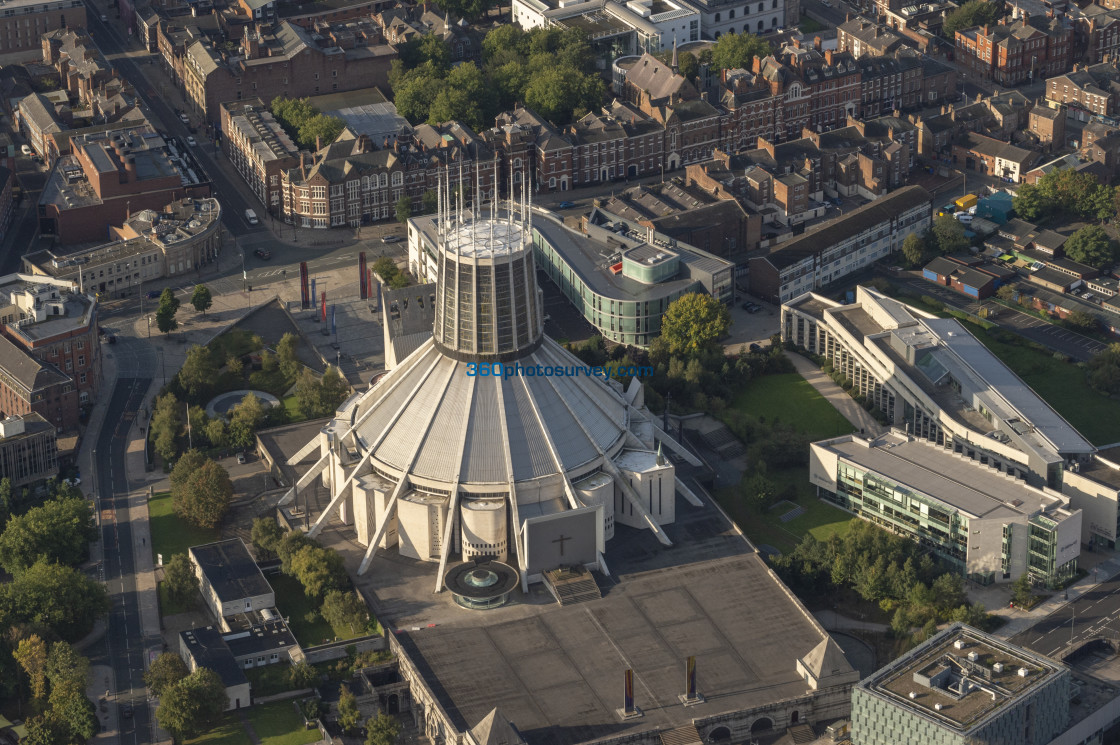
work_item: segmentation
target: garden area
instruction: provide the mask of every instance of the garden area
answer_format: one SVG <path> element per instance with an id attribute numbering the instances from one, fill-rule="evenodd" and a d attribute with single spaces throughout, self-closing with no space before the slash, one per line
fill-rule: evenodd
<path id="1" fill-rule="evenodd" d="M 306 594 L 303 586 L 297 578 L 283 573 L 274 573 L 266 577 L 275 592 L 277 607 L 281 615 L 289 620 L 289 627 L 301 646 L 312 646 L 331 641 L 335 638 L 334 630 L 319 612 L 319 604 Z"/>
<path id="2" fill-rule="evenodd" d="M 248 721 L 259 738 L 261 745 L 309 745 L 321 739 L 318 728 L 305 729 L 302 716 L 297 712 L 293 701 L 277 701 L 269 704 L 254 706 L 246 712 Z M 237 713 L 227 713 L 218 727 L 205 734 L 186 741 L 186 745 L 252 745 L 252 739 Z"/>
<path id="3" fill-rule="evenodd" d="M 794 372 L 768 374 L 749 379 L 734 396 L 731 405 L 722 412 L 722 419 L 748 447 L 748 462 L 751 468 L 737 487 L 720 489 L 715 495 L 727 512 L 756 546 L 766 546 L 783 553 L 791 551 L 807 533 L 823 541 L 833 534 L 845 535 L 852 518 L 850 514 L 818 499 L 810 482 L 807 461 L 808 443 L 852 432 L 852 425 L 799 374 Z"/>
<path id="4" fill-rule="evenodd" d="M 156 493 L 149 501 L 149 518 L 152 549 L 155 554 L 162 554 L 165 564 L 175 554 L 186 554 L 189 547 L 218 541 L 222 538 L 219 530 L 194 526 L 182 520 L 175 514 L 170 491 Z"/>

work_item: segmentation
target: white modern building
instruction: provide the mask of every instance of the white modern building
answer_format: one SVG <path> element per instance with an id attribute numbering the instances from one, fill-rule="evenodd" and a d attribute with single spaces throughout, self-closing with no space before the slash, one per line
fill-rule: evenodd
<path id="1" fill-rule="evenodd" d="M 701 15 L 698 9 L 685 0 L 629 0 L 623 3 L 610 0 L 512 0 L 512 19 L 523 29 L 558 27 L 582 27 L 593 41 L 604 35 L 615 35 L 630 32 L 636 34 L 633 48 L 618 50 L 625 53 L 658 52 L 671 48 L 674 42 L 681 44 L 701 39 Z"/>
<path id="2" fill-rule="evenodd" d="M 554 569 L 607 569 L 602 555 L 617 523 L 649 529 L 666 545 L 670 543 L 661 526 L 674 522 L 676 494 L 700 504 L 675 475 L 674 465 L 661 453 L 661 444 L 681 450 L 658 426 L 643 404 L 642 386 L 635 380 L 628 388 L 594 375 L 561 346 L 543 334 L 542 296 L 536 285 L 530 208 L 526 201 L 497 212 L 492 205 L 451 204 L 449 185 L 440 184 L 435 294 L 427 290 L 393 302 L 433 305 L 433 333 L 368 391 L 345 401 L 329 424 L 290 461 L 292 465 L 318 451 L 317 461 L 281 503 L 291 502 L 320 475 L 330 489 L 331 501 L 310 530 L 312 537 L 337 515 L 367 549 L 359 573 L 365 573 L 378 548 L 395 549 L 400 556 L 438 565 L 437 592 L 459 568 L 444 569 L 457 558 L 498 563 L 488 588 L 512 565 L 514 584 L 524 589 Z M 475 601 L 461 596 L 448 581 L 458 603 L 467 605 Z"/>

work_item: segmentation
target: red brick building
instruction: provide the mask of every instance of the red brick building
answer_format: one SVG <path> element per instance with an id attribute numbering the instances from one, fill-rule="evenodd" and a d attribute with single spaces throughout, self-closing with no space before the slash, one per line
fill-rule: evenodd
<path id="1" fill-rule="evenodd" d="M 300 151 L 276 121 L 261 100 L 255 98 L 242 101 L 225 102 L 221 104 L 222 148 L 228 159 L 272 215 L 282 216 L 281 180 L 283 173 L 300 164 Z"/>
<path id="2" fill-rule="evenodd" d="M 0 20 L 0 57 L 41 49 L 41 35 L 66 27 L 83 29 L 87 26 L 86 9 L 82 0 L 10 0 L 4 3 L 2 16 Z"/>
<path id="3" fill-rule="evenodd" d="M 1120 68 L 1112 61 L 1085 66 L 1075 64 L 1071 71 L 1046 80 L 1046 100 L 1056 105 L 1065 104 L 1070 108 L 1072 114 L 1081 120 L 1086 121 L 1093 116 L 1116 117 L 1120 112 Z"/>
<path id="4" fill-rule="evenodd" d="M 108 237 L 107 225 L 123 223 L 130 213 L 145 209 L 163 210 L 166 205 L 186 196 L 201 197 L 210 196 L 209 182 L 198 181 L 200 175 L 180 159 L 173 160 L 165 137 L 146 126 L 120 130 L 96 132 L 72 138 L 72 154 L 61 157 L 43 189 L 39 204 L 40 229 L 43 233 L 54 234 L 61 245 L 101 240 Z"/>
<path id="5" fill-rule="evenodd" d="M 220 103 L 255 98 L 269 101 L 278 96 L 300 98 L 375 86 L 386 88 L 391 62 L 398 57 L 396 50 L 384 42 L 380 29 L 372 21 L 335 25 L 320 23 L 311 31 L 286 21 L 273 24 L 260 23 L 246 31 L 235 54 L 214 48 L 207 40 L 196 40 L 185 49 L 182 76 L 187 99 L 194 112 L 215 124 L 220 124 Z"/>
<path id="6" fill-rule="evenodd" d="M 1073 58 L 1073 35 L 1071 25 L 1051 13 L 1051 16 L 1037 16 L 1017 20 L 1010 24 L 988 25 L 957 31 L 955 36 L 956 60 L 967 69 L 969 75 L 979 80 L 991 81 L 1004 86 L 1011 86 L 1060 74 L 1069 69 Z"/>

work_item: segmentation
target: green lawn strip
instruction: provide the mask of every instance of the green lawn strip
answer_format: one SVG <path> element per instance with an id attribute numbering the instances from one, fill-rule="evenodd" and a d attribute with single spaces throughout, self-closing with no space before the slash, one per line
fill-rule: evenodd
<path id="1" fill-rule="evenodd" d="M 164 563 L 168 562 L 173 554 L 186 552 L 189 547 L 210 543 L 220 540 L 219 530 L 198 528 L 178 518 L 174 513 L 170 492 L 158 492 L 149 501 L 149 518 L 153 555 L 162 554 Z"/>
<path id="2" fill-rule="evenodd" d="M 313 600 L 306 595 L 301 584 L 294 578 L 281 573 L 267 575 L 267 579 L 275 591 L 277 607 L 281 614 L 289 619 L 289 627 L 302 646 L 314 646 L 332 640 L 335 635 L 329 623 L 318 614 L 318 609 Z M 314 621 L 309 621 L 306 616 L 314 610 L 315 614 Z"/>
<path id="3" fill-rule="evenodd" d="M 235 714 L 227 714 L 218 726 L 209 732 L 192 739 L 186 741 L 186 745 L 253 745 L 250 737 Z"/>
<path id="4" fill-rule="evenodd" d="M 306 418 L 300 409 L 297 402 L 295 394 L 282 399 L 282 404 L 287 414 L 288 422 L 292 423 L 302 421 Z"/>
<path id="5" fill-rule="evenodd" d="M 733 407 L 770 424 L 776 420 L 791 425 L 804 432 L 814 441 L 852 432 L 852 426 L 813 386 L 796 372 L 761 376 L 750 381 L 734 398 Z"/>
<path id="6" fill-rule="evenodd" d="M 321 739 L 318 728 L 307 729 L 292 700 L 285 700 L 252 707 L 248 712 L 248 717 L 263 745 L 308 745 Z"/>

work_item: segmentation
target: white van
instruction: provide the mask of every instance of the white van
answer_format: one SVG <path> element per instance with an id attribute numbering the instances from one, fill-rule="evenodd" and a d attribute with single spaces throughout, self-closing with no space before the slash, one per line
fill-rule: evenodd
<path id="1" fill-rule="evenodd" d="M 247 222 L 251 225 L 257 225 L 259 221 L 253 209 L 245 209 L 244 216 Z"/>

